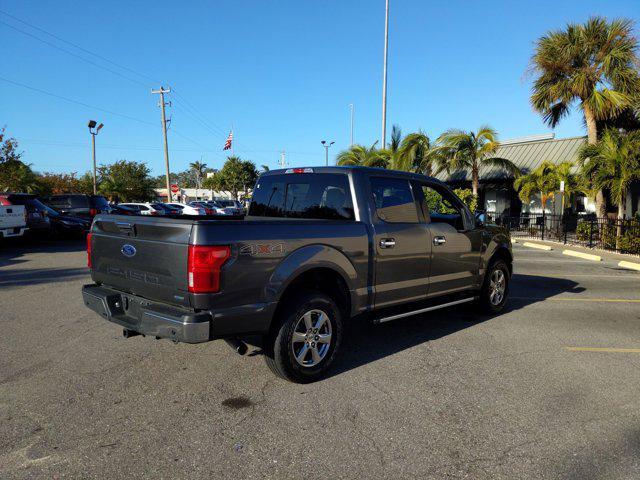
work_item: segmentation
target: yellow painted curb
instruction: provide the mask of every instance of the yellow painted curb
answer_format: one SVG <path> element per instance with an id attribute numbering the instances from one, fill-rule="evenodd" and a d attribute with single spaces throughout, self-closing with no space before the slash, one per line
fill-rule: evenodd
<path id="1" fill-rule="evenodd" d="M 594 261 L 602 261 L 601 257 L 597 255 L 585 253 L 577 251 L 569 250 L 563 250 L 562 254 L 566 255 Z"/>
<path id="2" fill-rule="evenodd" d="M 620 261 L 618 264 L 619 267 L 635 270 L 640 271 L 640 263 L 637 263 L 625 261 Z"/>
<path id="3" fill-rule="evenodd" d="M 552 247 L 545 245 L 528 242 L 524 242 L 522 245 L 526 247 L 549 251 L 552 250 Z"/>

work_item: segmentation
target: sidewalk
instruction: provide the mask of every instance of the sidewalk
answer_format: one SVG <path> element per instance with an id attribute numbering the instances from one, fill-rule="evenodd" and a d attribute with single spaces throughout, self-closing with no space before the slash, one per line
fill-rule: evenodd
<path id="1" fill-rule="evenodd" d="M 531 237 L 516 237 L 512 236 L 512 241 L 517 241 L 518 245 L 527 242 L 534 243 L 551 247 L 554 250 L 572 250 L 583 253 L 599 255 L 603 260 L 616 261 L 616 262 L 623 261 L 636 263 L 640 263 L 640 255 L 616 253 L 608 250 L 585 247 L 568 243 L 559 242 L 548 240 L 540 240 L 539 238 Z"/>

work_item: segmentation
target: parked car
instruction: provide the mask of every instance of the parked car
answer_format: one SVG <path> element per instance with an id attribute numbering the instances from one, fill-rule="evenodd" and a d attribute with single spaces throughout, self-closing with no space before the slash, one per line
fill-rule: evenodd
<path id="1" fill-rule="evenodd" d="M 42 198 L 45 203 L 64 215 L 72 215 L 78 217 L 92 218 L 99 213 L 109 213 L 110 209 L 110 205 L 106 198 L 100 195 L 68 194 L 59 194 Z"/>
<path id="2" fill-rule="evenodd" d="M 164 203 L 168 206 L 179 210 L 182 215 L 206 215 L 206 212 L 204 208 L 199 206 L 193 206 L 179 203 L 175 203 Z"/>
<path id="3" fill-rule="evenodd" d="M 51 230 L 54 236 L 61 237 L 75 237 L 85 235 L 89 230 L 91 226 L 91 220 L 85 217 L 79 217 L 71 215 L 64 215 L 46 204 L 47 213 L 51 226 Z"/>
<path id="4" fill-rule="evenodd" d="M 244 215 L 245 211 L 243 205 L 238 201 L 230 199 L 216 199 L 215 201 L 219 206 L 225 210 L 225 214 L 230 215 Z"/>
<path id="5" fill-rule="evenodd" d="M 109 207 L 109 213 L 121 215 L 133 215 L 137 213 L 133 210 L 127 207 L 123 207 L 122 205 L 118 204 L 110 204 Z"/>
<path id="6" fill-rule="evenodd" d="M 27 225 L 30 235 L 38 236 L 49 231 L 51 226 L 50 221 L 47 215 L 47 206 L 40 201 L 36 195 L 23 193 L 9 193 L 7 194 L 0 194 L 0 205 L 8 206 L 15 205 L 21 205 L 25 207 L 27 214 Z"/>
<path id="7" fill-rule="evenodd" d="M 182 215 L 182 211 L 179 209 L 173 206 L 171 206 L 161 202 L 157 202 L 153 203 L 154 208 L 163 210 L 163 215 Z"/>
<path id="8" fill-rule="evenodd" d="M 127 208 L 133 210 L 136 214 L 145 215 L 157 216 L 165 214 L 165 209 L 160 206 L 160 204 L 146 202 L 148 203 L 123 203 L 119 204 L 119 205 Z"/>
<path id="9" fill-rule="evenodd" d="M 83 287 L 84 304 L 105 319 L 123 326 L 125 337 L 140 334 L 194 344 L 224 338 L 240 353 L 248 351 L 242 336 L 258 334 L 263 336 L 262 348 L 268 365 L 275 374 L 296 382 L 315 381 L 324 375 L 338 353 L 346 323 L 356 315 L 368 315 L 376 324 L 459 304 L 473 302 L 482 310 L 494 314 L 501 312 L 507 299 L 512 271 L 511 242 L 508 231 L 474 216 L 465 205 L 443 182 L 419 174 L 371 168 L 345 167 L 278 169 L 261 175 L 255 187 L 248 216 L 241 220 L 213 222 L 196 218 L 168 219 L 160 217 L 139 217 L 120 228 L 118 216 L 102 215 L 93 225 L 88 241 L 88 261 L 94 283 Z"/>
<path id="10" fill-rule="evenodd" d="M 21 237 L 27 230 L 27 213 L 25 207 L 22 205 L 14 205 L 8 206 L 0 205 L 0 238 Z"/>

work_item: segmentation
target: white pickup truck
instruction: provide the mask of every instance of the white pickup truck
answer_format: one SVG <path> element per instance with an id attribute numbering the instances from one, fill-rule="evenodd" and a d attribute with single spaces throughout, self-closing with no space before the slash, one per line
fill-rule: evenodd
<path id="1" fill-rule="evenodd" d="M 23 235 L 27 229 L 26 222 L 26 211 L 24 205 L 18 205 L 4 206 L 0 205 L 0 238 L 17 237 Z"/>

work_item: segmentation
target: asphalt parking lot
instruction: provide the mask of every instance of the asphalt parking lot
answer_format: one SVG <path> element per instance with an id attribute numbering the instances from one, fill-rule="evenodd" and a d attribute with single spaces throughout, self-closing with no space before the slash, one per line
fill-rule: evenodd
<path id="1" fill-rule="evenodd" d="M 124 339 L 119 328 L 102 320 L 83 306 L 79 287 L 88 281 L 83 243 L 63 242 L 39 245 L 0 247 L 0 478 L 324 478 L 521 478 L 640 479 L 640 272 L 622 270 L 609 261 L 598 263 L 515 246 L 515 273 L 507 313 L 491 318 L 477 316 L 472 307 L 445 310 L 374 327 L 357 323 L 330 378 L 312 385 L 296 385 L 273 378 L 259 354 L 240 357 L 221 341 L 193 346 L 139 337 Z"/>

